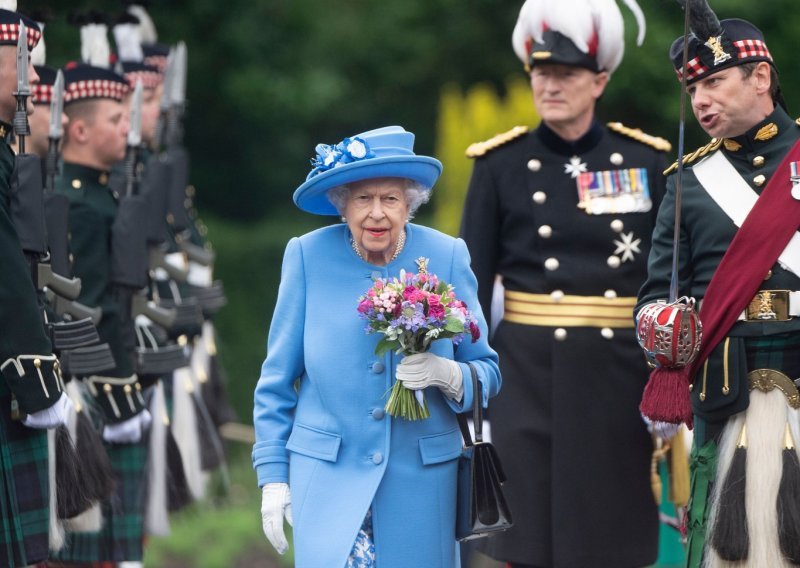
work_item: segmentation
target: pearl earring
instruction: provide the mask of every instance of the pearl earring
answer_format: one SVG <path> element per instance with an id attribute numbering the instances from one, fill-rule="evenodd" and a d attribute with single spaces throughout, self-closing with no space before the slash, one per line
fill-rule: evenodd
<path id="1" fill-rule="evenodd" d="M 341 221 L 346 223 L 347 221 L 345 216 L 341 216 Z"/>

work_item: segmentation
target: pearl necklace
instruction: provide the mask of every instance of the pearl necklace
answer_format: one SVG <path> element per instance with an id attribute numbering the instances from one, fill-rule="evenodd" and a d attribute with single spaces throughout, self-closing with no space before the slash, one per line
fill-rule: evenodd
<path id="1" fill-rule="evenodd" d="M 404 247 L 406 236 L 404 229 L 400 234 L 398 241 L 393 254 L 389 261 L 392 262 L 397 257 Z M 367 259 L 362 253 L 358 245 L 352 235 L 350 240 L 352 248 L 355 252 L 363 261 L 371 264 Z"/>

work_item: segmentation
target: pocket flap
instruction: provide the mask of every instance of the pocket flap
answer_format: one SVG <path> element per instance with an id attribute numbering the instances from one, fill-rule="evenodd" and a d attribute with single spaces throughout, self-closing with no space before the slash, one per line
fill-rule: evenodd
<path id="1" fill-rule="evenodd" d="M 462 447 L 462 438 L 459 429 L 454 429 L 445 433 L 419 438 L 419 445 L 421 457 L 423 464 L 428 465 L 440 463 L 458 458 L 461 453 Z"/>
<path id="2" fill-rule="evenodd" d="M 287 450 L 304 455 L 315 458 L 333 462 L 337 460 L 338 453 L 341 442 L 341 436 L 339 435 L 314 428 L 297 423 L 296 422 L 286 446 Z"/>

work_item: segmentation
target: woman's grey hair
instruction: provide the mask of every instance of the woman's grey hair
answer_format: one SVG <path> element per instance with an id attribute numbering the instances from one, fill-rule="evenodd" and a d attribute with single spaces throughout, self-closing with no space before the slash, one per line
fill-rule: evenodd
<path id="1" fill-rule="evenodd" d="M 415 180 L 405 179 L 406 185 L 405 190 L 405 197 L 408 208 L 408 220 L 411 220 L 420 206 L 428 202 L 430 198 L 430 189 Z M 327 193 L 327 197 L 331 203 L 335 206 L 340 215 L 344 215 L 351 188 L 347 183 L 330 189 Z"/>

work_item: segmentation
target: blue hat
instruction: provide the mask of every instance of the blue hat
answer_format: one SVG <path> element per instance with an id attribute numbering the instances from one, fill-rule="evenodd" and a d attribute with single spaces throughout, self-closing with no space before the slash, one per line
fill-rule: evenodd
<path id="1" fill-rule="evenodd" d="M 346 184 L 368 179 L 391 177 L 411 179 L 430 189 L 436 181 L 442 170 L 442 164 L 434 158 L 413 154 L 414 134 L 406 131 L 401 126 L 391 126 L 368 131 L 348 138 L 333 146 L 320 144 L 316 148 L 317 155 L 311 160 L 313 168 L 302 185 L 294 192 L 293 201 L 303 211 L 324 215 L 339 215 L 338 211 L 326 196 L 329 189 Z"/>

